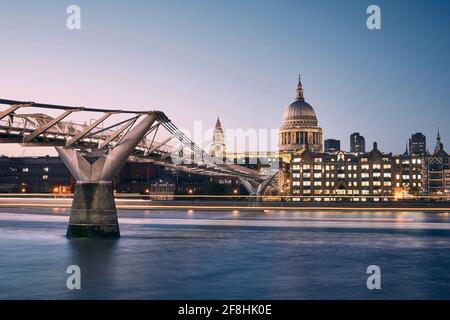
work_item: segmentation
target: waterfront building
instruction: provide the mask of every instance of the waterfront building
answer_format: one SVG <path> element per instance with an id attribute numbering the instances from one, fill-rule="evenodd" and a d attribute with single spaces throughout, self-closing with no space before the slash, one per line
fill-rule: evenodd
<path id="1" fill-rule="evenodd" d="M 365 142 L 365 138 L 357 132 L 354 132 L 350 137 L 350 152 L 357 153 L 361 152 L 362 153 L 366 152 Z"/>
<path id="2" fill-rule="evenodd" d="M 8 157 L 4 156 L 0 156 L 0 192 L 5 193 L 10 192 L 14 192 L 18 191 L 17 188 L 19 178 L 17 173 L 18 169 L 16 164 L 13 158 Z"/>
<path id="3" fill-rule="evenodd" d="M 393 187 L 393 195 L 399 195 L 397 196 L 408 195 L 417 196 L 426 194 L 426 186 L 424 182 L 425 176 L 424 172 L 426 168 L 422 155 L 416 154 L 409 154 L 407 148 L 402 155 L 396 156 L 393 157 L 392 169 Z"/>
<path id="4" fill-rule="evenodd" d="M 340 140 L 332 139 L 326 139 L 324 142 L 324 148 L 325 152 L 336 152 L 341 150 L 340 144 Z"/>
<path id="5" fill-rule="evenodd" d="M 429 195 L 446 195 L 450 194 L 450 186 L 448 183 L 449 179 L 448 175 L 450 170 L 449 155 L 444 149 L 443 142 L 442 144 L 440 134 L 438 130 L 437 136 L 436 143 L 433 154 L 429 154 L 426 158 L 426 166 L 427 172 L 425 181 L 427 185 L 426 190 Z"/>
<path id="6" fill-rule="evenodd" d="M 20 184 L 19 186 L 20 192 L 39 193 L 45 193 L 49 192 L 54 193 L 70 193 L 72 188 L 71 187 L 75 181 L 63 161 L 58 157 L 44 156 L 46 157 L 22 157 L 17 163 L 17 170 Z"/>
<path id="7" fill-rule="evenodd" d="M 424 155 L 425 156 L 427 152 L 426 145 L 426 136 L 419 132 L 412 134 L 410 139 L 409 140 L 409 153 L 412 154 Z"/>
<path id="8" fill-rule="evenodd" d="M 358 201 L 385 201 L 392 200 L 395 195 L 413 194 L 417 195 L 421 193 L 422 183 L 422 160 L 420 156 L 405 154 L 398 156 L 382 153 L 375 142 L 372 150 L 367 153 L 355 153 L 343 152 L 331 153 L 315 152 L 309 149 L 305 149 L 293 154 L 290 175 L 290 193 L 293 201 L 337 201 L 341 200 Z"/>

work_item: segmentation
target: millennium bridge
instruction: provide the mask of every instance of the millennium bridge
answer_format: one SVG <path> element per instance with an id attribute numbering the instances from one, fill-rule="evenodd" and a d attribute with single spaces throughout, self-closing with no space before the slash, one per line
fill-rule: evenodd
<path id="1" fill-rule="evenodd" d="M 230 163 L 211 157 L 180 130 L 162 111 L 137 111 L 126 108 L 116 109 L 106 109 L 57 105 L 14 100 L 0 99 L 0 143 L 15 143 L 25 147 L 43 146 L 54 147 L 76 180 L 76 183 L 67 233 L 67 237 L 120 237 L 119 227 L 112 183 L 114 178 L 128 159 L 143 162 L 150 162 L 192 173 L 217 177 L 237 177 L 251 195 L 261 195 L 277 173 L 271 172 L 261 172 Z M 172 140 L 179 142 L 177 148 L 169 145 Z M 95 120 L 79 123 L 80 119 L 91 119 Z M 56 112 L 55 116 L 47 115 Z"/>

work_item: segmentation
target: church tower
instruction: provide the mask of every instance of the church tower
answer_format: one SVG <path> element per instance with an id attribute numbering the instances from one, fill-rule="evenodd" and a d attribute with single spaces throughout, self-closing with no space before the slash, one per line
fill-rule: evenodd
<path id="1" fill-rule="evenodd" d="M 210 155 L 213 157 L 224 158 L 226 153 L 225 137 L 224 134 L 223 129 L 219 118 L 218 116 L 216 123 L 213 134 L 213 140 L 212 144 L 210 148 Z"/>

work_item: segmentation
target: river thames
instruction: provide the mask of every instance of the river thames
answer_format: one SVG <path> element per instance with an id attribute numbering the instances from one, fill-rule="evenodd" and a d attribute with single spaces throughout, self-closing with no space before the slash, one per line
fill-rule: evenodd
<path id="1" fill-rule="evenodd" d="M 65 238 L 69 209 L 18 207 L 2 207 L 0 211 L 0 299 L 450 299 L 450 216 L 448 212 L 395 212 L 383 211 L 309 212 L 257 211 L 119 210 L 119 218 L 122 237 L 118 240 L 70 239 Z M 81 269 L 81 290 L 68 290 L 66 268 L 70 265 L 78 265 Z M 381 269 L 381 290 L 368 290 L 366 269 L 370 265 L 378 265 Z"/>

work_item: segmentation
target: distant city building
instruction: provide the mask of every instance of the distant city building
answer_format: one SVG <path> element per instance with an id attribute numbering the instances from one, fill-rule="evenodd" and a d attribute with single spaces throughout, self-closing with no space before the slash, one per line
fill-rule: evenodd
<path id="1" fill-rule="evenodd" d="M 305 101 L 303 91 L 303 87 L 299 76 L 299 79 L 296 91 L 295 101 L 288 106 L 285 110 L 281 127 L 279 133 L 279 147 L 280 153 L 291 153 L 302 149 L 307 148 L 313 151 L 323 151 L 322 138 L 322 129 L 318 125 L 316 114 L 312 106 Z"/>
<path id="2" fill-rule="evenodd" d="M 324 142 L 324 148 L 325 152 L 336 152 L 341 150 L 340 145 L 340 140 L 332 139 L 326 139 Z"/>
<path id="3" fill-rule="evenodd" d="M 217 119 L 213 134 L 213 141 L 210 148 L 210 154 L 212 157 L 223 158 L 225 157 L 226 152 L 225 137 L 223 129 L 219 118 L 217 118 Z"/>
<path id="4" fill-rule="evenodd" d="M 291 179 L 290 192 L 293 201 L 337 201 L 341 200 L 358 201 L 391 201 L 395 195 L 407 193 L 417 195 L 422 194 L 422 171 L 423 165 L 421 156 L 412 156 L 407 153 L 399 156 L 394 156 L 390 153 L 386 154 L 382 153 L 375 142 L 372 150 L 368 153 L 348 153 L 344 152 L 332 153 L 313 152 L 309 150 L 303 150 L 293 155 L 291 167 Z"/>
<path id="5" fill-rule="evenodd" d="M 362 153 L 366 152 L 365 144 L 365 140 L 364 137 L 359 134 L 359 132 L 354 132 L 350 137 L 350 152 L 357 153 Z"/>
<path id="6" fill-rule="evenodd" d="M 43 157 L 22 157 L 18 158 L 0 157 L 0 192 L 16 192 L 39 193 L 70 193 L 72 187 L 75 182 L 66 166 L 59 157 L 53 157 L 45 156 Z"/>
<path id="7" fill-rule="evenodd" d="M 409 153 L 411 154 L 426 155 L 427 151 L 426 146 L 426 137 L 422 133 L 418 132 L 413 134 L 409 140 Z"/>
<path id="8" fill-rule="evenodd" d="M 241 188 L 240 183 L 233 178 L 229 179 L 214 178 L 203 175 L 181 171 L 171 167 L 167 167 L 152 163 L 132 161 L 128 160 L 114 179 L 115 192 L 138 193 L 149 195 L 151 199 L 167 200 L 171 199 L 176 195 L 221 194 L 227 194 L 246 193 Z M 67 168 L 60 158 L 47 156 L 39 157 L 12 157 L 0 156 L 0 193 L 51 193 L 58 194 L 71 193 L 76 182 Z"/>

